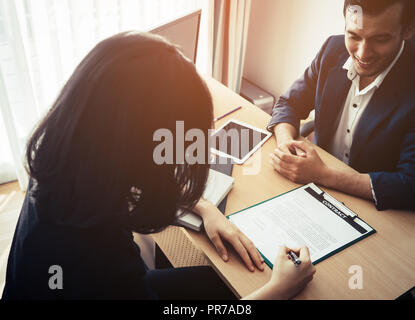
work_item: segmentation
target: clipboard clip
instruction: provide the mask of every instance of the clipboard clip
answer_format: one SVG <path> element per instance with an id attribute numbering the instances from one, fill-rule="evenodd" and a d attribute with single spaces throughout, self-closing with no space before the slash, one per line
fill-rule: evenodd
<path id="1" fill-rule="evenodd" d="M 330 198 L 331 198 L 335 201 L 342 204 L 348 211 L 352 213 L 352 215 L 347 212 L 342 211 L 342 213 L 346 215 L 348 219 L 352 220 L 353 222 L 357 217 L 358 219 L 358 214 L 354 213 L 351 209 L 347 207 L 345 203 L 343 202 L 338 201 L 330 196 Z M 325 198 L 325 194 L 327 194 L 323 191 L 321 191 L 321 193 L 317 195 L 320 201 L 326 200 Z"/>

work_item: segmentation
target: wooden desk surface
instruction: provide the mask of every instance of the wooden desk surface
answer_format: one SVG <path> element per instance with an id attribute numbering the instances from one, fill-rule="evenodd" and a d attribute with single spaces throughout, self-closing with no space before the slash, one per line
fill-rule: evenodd
<path id="1" fill-rule="evenodd" d="M 415 286 L 415 212 L 396 211 L 392 210 L 379 212 L 371 202 L 335 191 L 322 188 L 359 214 L 360 217 L 376 229 L 377 233 L 353 245 L 316 265 L 317 271 L 313 280 L 295 299 L 394 299 Z M 253 157 L 259 157 L 261 162 L 260 173 L 253 175 L 242 174 L 243 169 L 252 167 L 253 158 L 249 159 L 243 166 L 235 165 L 233 171 L 236 184 L 228 196 L 226 212 L 227 215 L 292 189 L 298 186 L 275 172 L 270 164 L 268 155 L 277 145 L 273 136 Z M 221 259 L 205 234 L 174 227 L 163 232 L 174 231 L 185 239 L 186 243 L 194 245 L 196 251 L 204 254 L 204 263 L 209 262 L 231 289 L 240 297 L 244 297 L 266 283 L 270 277 L 271 271 L 267 266 L 264 272 L 257 270 L 253 273 L 249 272 L 237 254 L 230 249 L 230 260 L 226 263 Z M 264 129 L 269 122 L 270 116 L 213 79 L 207 79 L 207 83 L 212 93 L 216 117 L 240 105 L 242 109 L 215 124 L 217 128 L 232 117 Z M 363 289 L 349 289 L 349 279 L 354 275 L 349 273 L 349 267 L 359 265 L 363 272 Z M 318 147 L 317 150 L 324 162 L 340 167 L 346 165 Z M 160 245 L 163 251 L 170 250 L 164 243 Z M 153 236 L 159 244 L 162 234 Z"/>

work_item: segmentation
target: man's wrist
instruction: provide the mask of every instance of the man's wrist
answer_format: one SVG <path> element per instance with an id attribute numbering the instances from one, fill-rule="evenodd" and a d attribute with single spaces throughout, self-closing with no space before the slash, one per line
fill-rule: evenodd
<path id="1" fill-rule="evenodd" d="M 288 143 L 294 140 L 296 135 L 296 131 L 295 127 L 288 123 L 278 123 L 274 128 L 274 132 L 278 146 Z"/>
<path id="2" fill-rule="evenodd" d="M 277 135 L 277 130 L 275 130 L 275 135 L 277 143 L 278 146 L 289 143 L 290 142 L 294 140 L 294 137 L 292 135 L 285 133 L 278 132 L 278 134 Z"/>
<path id="3" fill-rule="evenodd" d="M 279 147 L 283 145 L 291 143 L 294 139 L 295 138 L 289 137 L 285 137 L 283 138 L 279 138 L 275 139 L 277 140 L 277 146 Z"/>
<path id="4" fill-rule="evenodd" d="M 324 185 L 323 186 L 331 188 L 334 187 L 333 182 L 336 181 L 336 170 L 328 166 L 324 166 L 323 171 L 321 177 L 320 184 Z"/>

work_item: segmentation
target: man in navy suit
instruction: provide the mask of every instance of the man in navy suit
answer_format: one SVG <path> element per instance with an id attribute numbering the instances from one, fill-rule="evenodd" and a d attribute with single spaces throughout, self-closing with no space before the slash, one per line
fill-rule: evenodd
<path id="1" fill-rule="evenodd" d="M 270 159 L 276 171 L 297 183 L 313 182 L 367 199 L 373 200 L 378 210 L 392 209 L 415 210 L 415 45 L 408 41 L 415 33 L 415 0 L 345 0 L 344 11 L 346 24 L 345 35 L 329 37 L 308 69 L 276 103 L 268 129 L 275 133 L 278 146 Z M 345 169 L 338 169 L 323 163 L 311 144 L 297 141 L 300 119 L 306 119 L 311 109 L 315 109 L 315 129 L 314 142 L 350 166 Z"/>

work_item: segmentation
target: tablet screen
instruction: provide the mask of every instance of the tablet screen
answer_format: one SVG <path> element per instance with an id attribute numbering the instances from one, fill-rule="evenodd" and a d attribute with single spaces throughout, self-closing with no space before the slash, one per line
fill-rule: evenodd
<path id="1" fill-rule="evenodd" d="M 246 126 L 242 124 L 231 120 L 223 127 L 212 135 L 211 140 L 211 147 L 214 149 L 235 159 L 242 160 L 253 151 L 269 137 L 268 134 L 260 130 L 250 126 Z"/>

